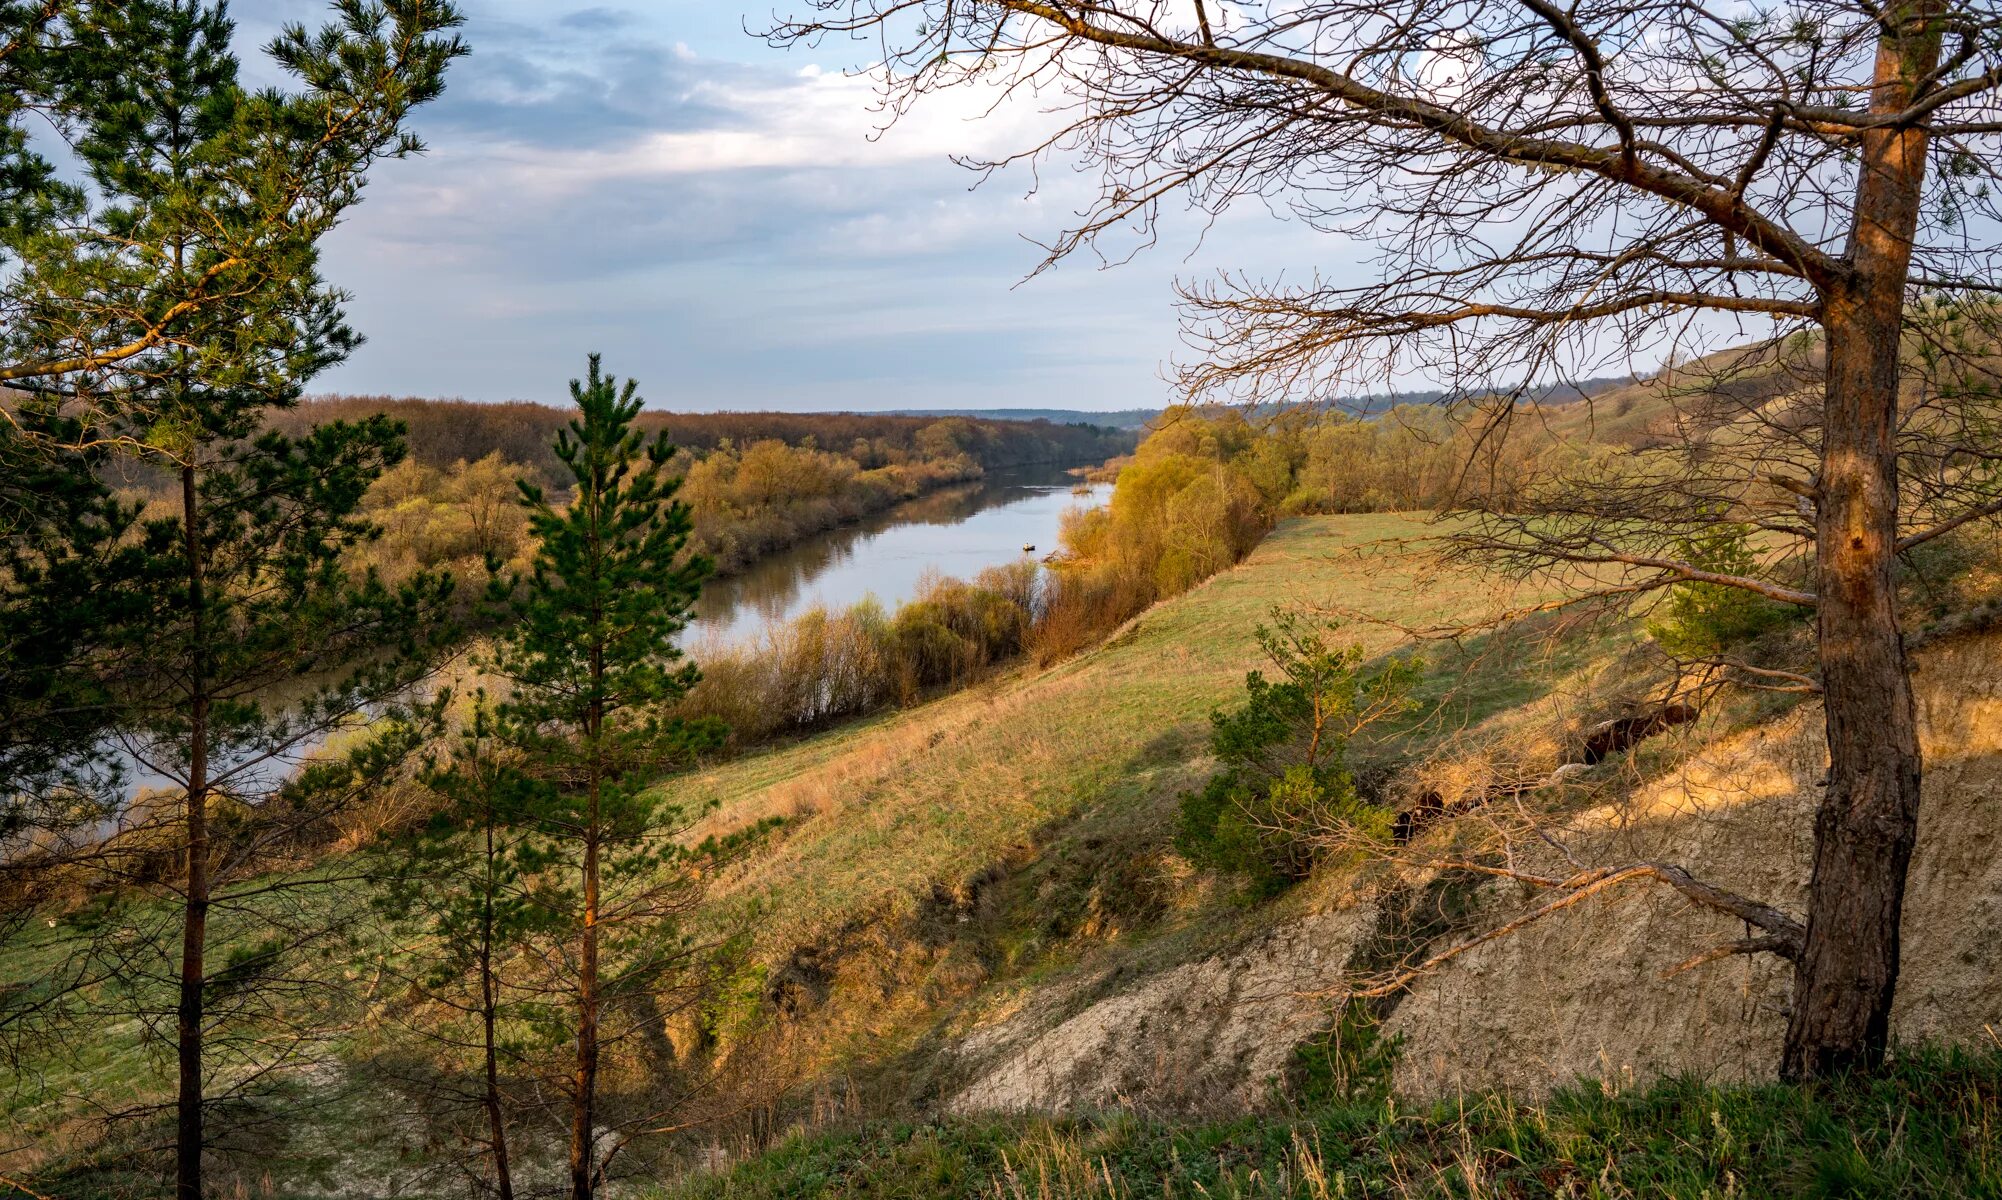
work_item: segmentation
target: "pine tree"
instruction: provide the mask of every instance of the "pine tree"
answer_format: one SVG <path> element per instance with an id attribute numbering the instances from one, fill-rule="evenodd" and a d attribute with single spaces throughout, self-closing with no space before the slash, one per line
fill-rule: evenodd
<path id="1" fill-rule="evenodd" d="M 29 124 L 32 114 L 51 112 L 55 92 L 64 78 L 77 76 L 80 66 L 72 33 L 73 5 L 42 0 L 15 0 L 0 4 L 0 253 L 11 246 L 13 239 L 35 229 L 45 229 L 56 212 L 74 213 L 78 196 L 74 189 L 62 186 L 51 163 L 32 144 Z"/>
<path id="2" fill-rule="evenodd" d="M 494 1193 L 503 1200 L 514 1197 L 507 1106 L 501 1083 L 502 1059 L 518 1057 L 502 1029 L 512 1016 L 501 968 L 549 925 L 549 912 L 532 900 L 518 860 L 527 834 L 520 773 L 508 768 L 505 749 L 497 743 L 489 699 L 481 693 L 451 763 L 426 775 L 426 783 L 444 802 L 421 831 L 392 848 L 402 854 L 375 906 L 397 925 L 423 937 L 422 972 L 410 982 L 429 1002 L 451 1015 L 425 1033 L 448 1054 L 475 1046 L 479 1053 L 477 1089 L 448 1084 L 439 1091 L 457 1105 L 474 1095 L 486 1127 L 485 1155 Z M 478 1026 L 471 1038 L 461 1031 L 464 1019 Z"/>
<path id="3" fill-rule="evenodd" d="M 12 337 L 41 357 L 45 398 L 84 427 L 74 446 L 119 446 L 176 483 L 175 512 L 146 521 L 131 540 L 144 590 L 119 620 L 96 624 L 87 643 L 116 698 L 116 724 L 131 759 L 178 793 L 179 805 L 127 817 L 157 827 L 137 845 L 170 835 L 181 851 L 180 876 L 171 883 L 179 936 L 156 945 L 163 983 L 175 996 L 172 1039 L 177 1055 L 176 1192 L 186 1200 L 201 1197 L 211 1081 L 219 1055 L 268 1067 L 273 1013 L 260 987 L 324 930 L 278 913 L 287 886 L 242 883 L 280 852 L 322 834 L 332 811 L 367 786 L 411 735 L 395 722 L 340 761 L 294 777 L 295 762 L 329 736 L 407 695 L 441 649 L 448 582 L 426 576 L 396 590 L 350 572 L 343 557 L 374 532 L 356 513 L 368 484 L 404 455 L 400 429 L 385 417 L 323 426 L 295 439 L 259 431 L 269 410 L 294 404 L 311 376 L 344 358 L 360 340 L 341 317 L 342 295 L 319 278 L 316 243 L 356 199 L 373 163 L 419 149 L 403 127 L 411 108 L 439 94 L 445 65 L 461 52 L 454 9 L 433 0 L 342 3 L 327 30 L 287 29 L 269 52 L 301 85 L 296 91 L 243 89 L 224 5 L 200 0 L 124 0 L 94 6 L 74 32 L 81 60 L 117 69 L 72 80 L 59 102 L 86 177 L 90 213 L 82 228 L 19 239 Z M 220 968 L 207 957 L 219 919 L 237 946 Z M 141 853 L 132 862 L 132 882 L 150 887 L 157 876 Z"/>
<path id="4" fill-rule="evenodd" d="M 268 356 L 292 341 L 271 342 L 270 312 L 287 306 L 337 325 L 331 294 L 316 279 L 316 244 L 357 200 L 372 164 L 422 149 L 404 125 L 411 110 L 440 94 L 445 65 L 465 49 L 450 31 L 461 19 L 447 0 L 337 0 L 335 21 L 317 33 L 291 25 L 267 51 L 300 85 L 296 91 L 241 89 L 228 45 L 229 19 L 221 0 L 50 0 L 0 8 L 0 32 L 20 39 L 0 48 L 0 81 L 20 74 L 25 90 L 0 103 L 0 248 L 13 260 L 0 294 L 0 382 L 36 390 L 54 389 L 79 405 L 114 402 L 131 374 L 150 375 L 173 348 L 230 341 Z M 81 179 L 60 178 L 23 138 L 22 114 L 33 108 L 73 139 L 85 168 Z"/>
<path id="5" fill-rule="evenodd" d="M 719 739 L 717 729 L 675 719 L 668 710 L 699 678 L 675 644 L 711 564 L 684 551 L 692 527 L 689 507 L 674 497 L 681 481 L 667 473 L 673 447 L 660 435 L 649 442 L 633 424 L 642 407 L 635 384 L 605 377 L 594 354 L 585 380 L 570 385 L 578 415 L 557 438 L 556 451 L 574 486 L 568 504 L 559 510 L 538 486 L 520 485 L 538 547 L 531 576 L 513 608 L 517 622 L 499 643 L 492 668 L 512 686 L 495 711 L 496 731 L 521 757 L 523 817 L 533 831 L 518 857 L 526 874 L 540 880 L 536 898 L 557 920 L 571 947 L 564 985 L 574 1022 L 575 1063 L 571 1079 L 570 1196 L 588 1200 L 603 1177 L 598 1131 L 601 1052 L 627 1032 L 605 1023 L 681 964 L 690 949 L 673 920 L 698 894 L 686 866 L 705 848 L 688 848 L 680 838 L 690 816 L 650 786 L 663 772 Z"/>
<path id="6" fill-rule="evenodd" d="M 121 501 L 102 481 L 105 447 L 82 447 L 79 424 L 31 398 L 0 429 L 0 845 L 0 884 L 20 902 L 8 907 L 8 919 L 25 919 L 52 869 L 86 848 L 116 811 L 125 781 L 117 763 L 103 755 L 105 732 L 117 709 L 108 684 L 114 672 L 96 644 L 99 630 L 128 626 L 142 608 L 153 564 L 133 538 L 139 506 Z M 0 1031 L 12 1026 L 11 1013 L 0 1012 Z"/>
<path id="7" fill-rule="evenodd" d="M 16 845 L 27 830 L 62 835 L 93 822 L 67 802 L 89 771 L 99 712 L 90 675 L 78 662 L 88 629 L 109 616 L 98 607 L 100 591 L 119 582 L 131 564 L 111 562 L 136 516 L 133 510 L 117 503 L 98 475 L 107 455 L 60 405 L 23 392 L 0 402 L 0 806 L 0 834 Z M 57 94 L 84 79 L 89 58 L 78 44 L 74 5 L 26 0 L 0 4 L 0 269 L 16 270 L 25 244 L 51 236 L 56 218 L 76 219 L 82 192 L 59 175 L 30 139 L 30 123 L 45 117 L 63 124 Z M 15 330 L 8 290 L 0 286 L 0 331 Z M 16 879 L 33 866 L 16 853 L 2 869 Z"/>

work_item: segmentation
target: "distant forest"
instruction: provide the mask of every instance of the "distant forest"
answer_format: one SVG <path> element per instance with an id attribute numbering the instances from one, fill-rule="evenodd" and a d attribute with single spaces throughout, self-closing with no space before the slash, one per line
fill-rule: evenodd
<path id="1" fill-rule="evenodd" d="M 648 410 L 638 420 L 648 434 L 664 427 L 675 445 L 700 457 L 727 443 L 740 448 L 767 439 L 844 454 L 865 470 L 909 461 L 963 455 L 984 469 L 1043 464 L 1094 464 L 1131 451 L 1137 442 L 1135 431 L 1109 426 L 1012 419 L 937 418 L 889 414 L 748 412 L 685 413 Z M 293 436 L 326 422 L 384 413 L 405 424 L 410 457 L 421 466 L 444 468 L 458 461 L 475 461 L 496 452 L 509 461 L 533 466 L 551 479 L 559 476 L 552 446 L 557 430 L 572 417 L 571 411 L 529 402 L 482 403 L 466 400 L 324 395 L 271 414 L 270 427 Z"/>
<path id="2" fill-rule="evenodd" d="M 1138 431 L 1144 429 L 1162 414 L 1161 408 L 1139 408 L 1099 411 L 1054 408 L 962 409 L 892 409 L 884 415 L 937 418 L 944 417 L 962 417 L 975 420 L 1028 421 L 1046 421 L 1057 424 L 1085 424 Z"/>
<path id="3" fill-rule="evenodd" d="M 1102 411 L 1049 408 L 999 409 L 936 409 L 896 409 L 885 415 L 920 417 L 962 417 L 975 420 L 1044 421 L 1061 424 L 1079 423 L 1143 432 L 1152 427 L 1165 410 L 1158 408 L 1136 408 Z M 1376 415 L 1401 405 L 1428 405 L 1464 394 L 1436 389 L 1349 395 L 1303 405 L 1289 403 L 1285 408 L 1325 409 L 1355 415 Z M 1557 405 L 1590 397 L 1643 380 L 1646 376 L 1624 375 L 1540 385 L 1523 389 L 1518 398 L 1532 404 Z M 1273 411 L 1282 406 L 1254 406 L 1254 411 Z"/>

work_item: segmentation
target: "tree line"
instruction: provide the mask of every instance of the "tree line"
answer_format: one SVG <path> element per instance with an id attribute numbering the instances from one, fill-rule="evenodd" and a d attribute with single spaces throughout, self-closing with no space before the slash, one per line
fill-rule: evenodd
<path id="1" fill-rule="evenodd" d="M 640 414 L 636 423 L 650 434 L 660 434 L 695 459 L 726 446 L 745 447 L 769 441 L 841 454 L 862 470 L 963 458 L 985 469 L 1047 464 L 1070 465 L 1100 461 L 1132 449 L 1134 432 L 1110 426 L 984 416 L 978 419 L 865 413 L 685 412 L 653 408 Z M 563 475 L 551 449 L 556 433 L 570 417 L 564 409 L 523 401 L 495 403 L 375 396 L 317 396 L 270 417 L 273 429 L 292 433 L 331 421 L 384 413 L 404 425 L 411 459 L 421 466 L 440 469 L 495 453 L 557 481 Z"/>
<path id="2" fill-rule="evenodd" d="M 779 548 L 940 488 L 974 481 L 989 471 L 1032 465 L 1094 464 L 1131 449 L 1137 435 L 1108 427 L 1000 420 L 934 419 L 857 414 L 669 413 L 653 408 L 638 417 L 639 425 L 676 445 L 675 473 L 685 477 L 684 497 L 695 511 L 694 547 L 728 574 Z M 520 476 L 567 488 L 552 446 L 566 419 L 560 410 L 537 404 L 323 397 L 267 413 L 266 428 L 296 438 L 321 425 L 387 416 L 404 430 L 405 458 L 387 470 L 365 499 L 364 510 L 383 532 L 354 560 L 395 580 L 425 569 L 476 571 L 489 552 L 514 561 L 524 549 L 525 522 L 512 510 L 514 480 Z M 155 463 L 121 460 L 106 467 L 106 479 L 124 499 L 160 506 L 168 503 L 177 482 Z"/>

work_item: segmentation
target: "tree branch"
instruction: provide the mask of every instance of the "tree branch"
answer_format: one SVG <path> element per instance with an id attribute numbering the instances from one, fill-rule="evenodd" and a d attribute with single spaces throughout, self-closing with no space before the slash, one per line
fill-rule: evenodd
<path id="1" fill-rule="evenodd" d="M 1996 500 L 1969 510 L 1951 519 L 1926 529 L 1900 538 L 1896 544 L 1896 551 L 1902 553 L 1975 521 L 2002 514 L 2002 500 Z"/>
<path id="2" fill-rule="evenodd" d="M 1617 867 L 1591 869 L 1560 880 L 1464 860 L 1447 860 L 1423 864 L 1437 870 L 1465 870 L 1561 891 L 1562 895 L 1476 936 L 1460 942 L 1376 984 L 1346 993 L 1351 998 L 1373 998 L 1393 994 L 1447 963 L 1483 945 L 1499 940 L 1622 884 L 1636 880 L 1649 880 L 1665 884 L 1700 906 L 1729 914 L 1768 932 L 1758 949 L 1791 960 L 1799 958 L 1806 930 L 1801 922 L 1780 910 L 1704 883 L 1677 865 L 1646 862 Z"/>
<path id="3" fill-rule="evenodd" d="M 1720 227 L 1741 236 L 1766 253 L 1798 267 L 1812 281 L 1824 285 L 1848 278 L 1849 266 L 1753 208 L 1743 196 L 1683 173 L 1651 166 L 1630 158 L 1626 149 L 1609 150 L 1572 141 L 1514 133 L 1484 125 L 1465 114 L 1424 99 L 1387 93 L 1347 73 L 1285 55 L 1185 42 L 1156 33 L 1130 33 L 1106 28 L 1045 0 L 997 0 L 1003 9 L 1039 19 L 1095 45 L 1184 59 L 1206 66 L 1304 83 L 1360 111 L 1419 127 L 1450 143 L 1511 162 L 1584 171 L 1640 189 L 1659 198 L 1700 212 Z"/>

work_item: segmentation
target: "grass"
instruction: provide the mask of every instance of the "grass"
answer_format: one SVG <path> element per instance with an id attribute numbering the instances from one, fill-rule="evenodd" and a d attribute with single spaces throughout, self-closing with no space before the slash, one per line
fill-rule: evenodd
<path id="1" fill-rule="evenodd" d="M 754 955 L 769 964 L 855 923 L 915 914 L 936 882 L 955 885 L 999 860 L 1028 855 L 1062 896 L 1027 894 L 989 930 L 1005 959 L 1042 973 L 1063 968 L 1051 922 L 1105 922 L 1091 893 L 1101 873 L 1122 870 L 1134 845 L 1165 841 L 1176 795 L 1203 770 L 1209 711 L 1236 691 L 1258 657 L 1251 630 L 1276 603 L 1342 604 L 1398 612 L 1417 622 L 1484 608 L 1487 593 L 1469 578 L 1445 579 L 1424 590 L 1410 563 L 1377 541 L 1425 533 L 1422 517 L 1378 515 L 1289 520 L 1238 568 L 1143 614 L 1108 645 L 1047 672 L 1018 671 L 974 690 L 857 723 L 673 782 L 678 799 L 719 805 L 713 822 L 733 826 L 776 812 L 795 818 L 767 850 L 715 881 L 712 902 L 697 919 L 711 933 L 754 927 Z M 72 1031 L 72 1042 L 22 1046 L 13 1087 L 0 1089 L 0 1119 L 33 1145 L 91 1106 L 160 1100 L 171 1090 L 171 1054 L 141 1023 L 123 1017 Z M 76 932 L 65 917 L 60 928 L 30 927 L 0 949 L 0 982 L 31 988 L 74 949 Z M 946 995 L 915 987 L 873 1015 L 868 1038 L 907 1042 L 934 1029 Z M 143 995 L 107 1005 L 107 1010 L 169 1009 L 163 960 L 131 986 Z M 213 931 L 218 962 L 236 937 L 256 934 L 261 915 L 247 911 Z M 142 903 L 119 918 L 149 927 L 172 916 Z M 330 983 L 358 964 L 337 950 L 323 967 Z M 301 902 L 353 905 L 363 898 L 320 890 Z M 1356 636 L 1383 648 L 1396 640 L 1390 630 L 1357 627 Z M 1081 828 L 1079 836 L 1050 843 L 1050 829 Z"/>
<path id="2" fill-rule="evenodd" d="M 1714 1086 L 1674 1079 L 1620 1095 L 1589 1085 L 1565 1091 L 1538 1107 L 1519 1106 L 1491 1094 L 1419 1110 L 1383 1103 L 1328 1105 L 1282 1117 L 1176 1124 L 1122 1112 L 1072 1119 L 1021 1117 L 876 1124 L 793 1139 L 732 1169 L 652 1193 L 653 1200 L 790 1200 L 796 1198 L 1071 1200 L 1153 1197 L 1280 1198 L 1535 1197 L 1911 1197 L 2002 1197 L 2002 1053 L 1925 1050 L 1904 1057 L 1883 1073 L 1809 1086 Z"/>
<path id="3" fill-rule="evenodd" d="M 698 923 L 709 936 L 739 934 L 746 990 L 806 987 L 811 1014 L 785 1041 L 795 1079 L 849 1079 L 871 1113 L 933 1103 L 965 1084 L 957 1037 L 1025 1003 L 1048 1005 L 1056 981 L 1066 1016 L 1137 977 L 1198 959 L 1328 903 L 1328 879 L 1255 908 L 1239 902 L 1229 883 L 1193 874 L 1169 851 L 1179 798 L 1208 774 L 1209 713 L 1242 694 L 1244 673 L 1264 664 L 1253 633 L 1276 604 L 1390 615 L 1413 627 L 1467 621 L 1522 600 L 1469 573 L 1439 572 L 1399 542 L 1436 531 L 1424 516 L 1381 514 L 1287 520 L 1238 567 L 1150 610 L 1100 648 L 1048 671 L 1015 673 L 964 693 L 771 750 L 671 782 L 677 800 L 711 806 L 717 832 L 777 815 L 787 822 L 753 857 L 717 876 Z M 1557 682 L 1606 658 L 1608 636 L 1571 631 L 1549 638 L 1475 639 L 1464 651 L 1438 648 L 1421 692 L 1430 714 L 1410 749 L 1494 719 L 1548 724 L 1537 704 Z M 1381 653 L 1405 641 L 1398 629 L 1356 620 L 1343 633 Z"/>
<path id="4" fill-rule="evenodd" d="M 1109 823 L 1142 814 L 1168 828 L 1167 812 L 1179 790 L 1193 783 L 1206 753 L 1209 711 L 1239 688 L 1245 672 L 1260 663 L 1252 631 L 1276 603 L 1299 603 L 1391 611 L 1413 624 L 1468 616 L 1493 604 L 1485 585 L 1464 575 L 1424 579 L 1409 557 L 1376 542 L 1426 533 L 1422 519 L 1397 515 L 1297 519 L 1282 524 L 1241 566 L 1145 613 L 1108 645 L 1048 672 L 1017 674 L 956 696 L 732 763 L 672 785 L 684 801 L 718 805 L 713 822 L 724 829 L 776 814 L 792 824 L 768 852 L 717 882 L 725 908 L 759 912 L 760 940 L 785 951 L 859 917 L 903 913 L 934 883 L 954 884 L 1037 838 L 1038 831 L 1088 812 Z M 1484 710 L 1521 702 L 1528 686 L 1514 677 L 1475 701 Z M 1371 648 L 1388 649 L 1399 636 L 1387 628 L 1355 625 L 1352 634 Z"/>
<path id="5" fill-rule="evenodd" d="M 715 806 L 706 823 L 720 831 L 778 815 L 789 820 L 757 853 L 711 880 L 710 900 L 694 919 L 697 935 L 744 934 L 745 960 L 731 987 L 762 1013 L 771 983 L 802 948 L 817 950 L 837 992 L 786 1035 L 787 1072 L 800 1081 L 859 1074 L 871 1114 L 938 1097 L 952 1086 L 950 1044 L 965 1018 L 1078 966 L 1113 967 L 1106 979 L 1195 960 L 1208 949 L 1317 904 L 1313 885 L 1256 910 L 1232 902 L 1200 878 L 1159 879 L 1179 794 L 1206 774 L 1210 710 L 1240 694 L 1244 672 L 1261 664 L 1252 631 L 1276 603 L 1394 615 L 1410 627 L 1454 622 L 1506 607 L 1491 584 L 1468 574 L 1434 573 L 1394 541 L 1431 532 L 1422 516 L 1307 517 L 1284 522 L 1242 565 L 1146 612 L 1102 647 L 1047 671 L 1016 671 L 975 689 L 739 759 L 667 785 L 683 804 Z M 1478 1126 L 1440 1126 L 1436 1115 L 1341 1108 L 1267 1124 L 1247 1121 L 1179 1128 L 1123 1116 L 1079 1122 L 1004 1121 L 879 1127 L 799 1143 L 728 1178 L 751 1190 L 690 1195 L 949 1195 L 1043 1195 L 1041 1179 L 1073 1179 L 1054 1195 L 1170 1195 L 1146 1180 L 1181 1179 L 1172 1195 L 1260 1195 L 1388 1195 L 1369 1173 L 1443 1162 L 1451 1139 L 1490 1138 L 1531 1125 L 1563 1147 L 1590 1104 L 1570 1100 L 1558 1127 L 1490 1100 Z M 1423 693 L 1436 707 L 1419 740 L 1447 739 L 1470 727 L 1541 729 L 1556 680 L 1588 678 L 1618 655 L 1618 634 L 1569 632 L 1547 639 L 1473 640 L 1458 659 L 1438 654 Z M 85 1032 L 90 1047 L 47 1047 L 0 1103 L 6 1122 L 32 1138 L 53 1129 L 81 1101 L 161 1097 L 169 1064 L 132 1024 Z M 0 982 L 32 980 L 64 949 L 65 936 L 33 934 L 0 948 Z M 1402 641 L 1396 629 L 1356 622 L 1348 634 L 1381 652 Z M 1348 1192 L 1287 1191 L 1318 1170 Z M 926 927 L 941 896 L 954 906 L 934 941 Z M 329 978 L 357 964 L 336 954 L 325 966 Z M 1365 1130 L 1380 1153 L 1339 1137 Z M 1082 1181 L 1092 1160 L 1110 1192 Z M 321 1123 L 339 1144 L 340 1115 Z M 283 1152 L 309 1156 L 308 1135 Z M 1089 1004 L 1088 988 L 1066 1003 Z"/>

